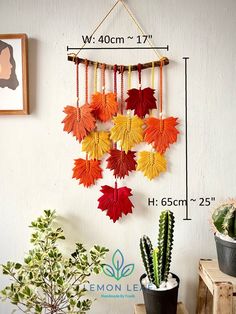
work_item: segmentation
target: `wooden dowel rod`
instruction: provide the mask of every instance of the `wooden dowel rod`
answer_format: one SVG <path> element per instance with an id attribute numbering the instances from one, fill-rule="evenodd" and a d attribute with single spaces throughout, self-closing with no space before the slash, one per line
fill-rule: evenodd
<path id="1" fill-rule="evenodd" d="M 96 62 L 94 61 L 80 58 L 73 55 L 68 55 L 68 61 L 71 61 L 75 63 L 80 63 L 85 64 L 85 62 L 88 62 L 89 65 L 94 65 Z M 149 62 L 147 63 L 142 64 L 142 69 L 152 68 L 152 62 Z M 165 57 L 162 58 L 163 65 L 168 65 L 169 63 L 169 59 Z M 105 63 L 106 69 L 110 70 L 114 70 L 114 65 L 106 64 Z M 131 65 L 131 71 L 137 71 L 138 69 L 138 65 Z M 155 67 L 159 67 L 161 63 L 160 59 L 159 61 L 154 61 L 154 65 Z M 97 65 L 98 68 L 102 68 L 102 65 L 104 65 L 104 63 L 97 62 Z M 128 71 L 129 70 L 129 66 L 123 66 L 124 71 Z M 120 72 L 122 65 L 117 65 L 117 70 Z"/>

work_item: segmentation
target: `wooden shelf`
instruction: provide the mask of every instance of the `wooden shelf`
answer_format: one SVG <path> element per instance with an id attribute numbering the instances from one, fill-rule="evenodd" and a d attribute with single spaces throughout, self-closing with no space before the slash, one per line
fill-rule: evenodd
<path id="1" fill-rule="evenodd" d="M 199 276 L 198 297 L 197 314 L 236 314 L 236 278 L 225 274 L 220 271 L 216 260 L 200 260 L 199 267 Z"/>
<path id="2" fill-rule="evenodd" d="M 146 312 L 144 304 L 136 304 L 134 309 L 134 313 L 137 314 L 146 314 Z M 179 301 L 177 309 L 177 314 L 188 314 L 188 313 L 183 303 Z"/>

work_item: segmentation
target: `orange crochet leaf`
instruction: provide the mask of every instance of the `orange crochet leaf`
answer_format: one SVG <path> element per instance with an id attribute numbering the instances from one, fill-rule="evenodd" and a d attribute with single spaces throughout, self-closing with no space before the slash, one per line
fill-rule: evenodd
<path id="1" fill-rule="evenodd" d="M 180 132 L 175 128 L 178 124 L 177 120 L 178 118 L 171 117 L 164 119 L 160 119 L 153 117 L 151 117 L 146 119 L 145 123 L 146 123 L 147 127 L 144 132 L 144 139 L 147 143 L 152 144 L 159 153 L 163 154 L 169 146 L 177 141 L 177 136 Z"/>
<path id="2" fill-rule="evenodd" d="M 93 111 L 94 116 L 99 120 L 103 122 L 105 122 L 111 119 L 113 115 L 115 115 L 118 111 L 118 103 L 116 100 L 116 94 L 112 93 L 106 93 L 108 94 L 96 92 L 92 97 L 91 107 Z"/>
<path id="3" fill-rule="evenodd" d="M 80 180 L 78 184 L 82 184 L 86 187 L 88 187 L 96 183 L 94 182 L 102 177 L 102 169 L 100 166 L 100 161 L 94 160 L 86 160 L 79 158 L 81 159 L 76 159 L 74 164 L 75 166 L 73 169 L 73 176 L 76 180 Z"/>
<path id="4" fill-rule="evenodd" d="M 117 184 L 115 184 L 115 188 L 106 185 L 102 187 L 101 191 L 103 194 L 98 200 L 99 203 L 98 208 L 102 210 L 103 211 L 107 211 L 107 214 L 113 222 L 115 222 L 120 218 L 122 217 L 122 214 L 127 215 L 128 213 L 132 213 L 132 208 L 134 207 L 132 203 L 128 197 L 132 196 L 131 189 L 125 186 L 126 187 L 117 188 Z"/>
<path id="5" fill-rule="evenodd" d="M 100 159 L 105 153 L 109 152 L 109 151 L 111 147 L 111 143 L 109 135 L 109 132 L 103 131 L 93 131 L 85 137 L 82 143 L 82 151 L 84 151 L 89 154 L 90 158 L 95 159 Z"/>
<path id="6" fill-rule="evenodd" d="M 134 108 L 134 113 L 140 117 L 141 118 L 142 118 L 147 114 L 148 114 L 150 109 L 155 109 L 156 107 L 156 99 L 154 96 L 154 89 L 150 88 L 149 88 L 142 89 L 134 89 L 128 90 L 128 95 L 130 96 L 126 99 L 127 105 L 127 109 L 131 109 L 132 111 Z"/>
<path id="7" fill-rule="evenodd" d="M 63 121 L 64 125 L 64 131 L 71 133 L 72 131 L 73 136 L 75 136 L 78 141 L 81 142 L 84 137 L 95 128 L 95 119 L 92 114 L 91 112 L 92 110 L 88 104 L 86 104 L 78 108 L 73 106 L 67 106 L 65 107 L 63 112 L 67 115 Z"/>
<path id="8" fill-rule="evenodd" d="M 107 163 L 107 168 L 111 170 L 114 170 L 113 174 L 114 176 L 119 178 L 123 178 L 127 175 L 129 175 L 129 171 L 130 172 L 136 169 L 136 167 L 135 152 L 129 151 L 126 153 L 123 151 L 116 149 L 112 149 L 110 152 L 110 156 L 107 160 L 108 164 Z"/>

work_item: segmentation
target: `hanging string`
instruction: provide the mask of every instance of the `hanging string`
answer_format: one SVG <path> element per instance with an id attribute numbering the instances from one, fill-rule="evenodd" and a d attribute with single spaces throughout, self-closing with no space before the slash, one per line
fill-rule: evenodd
<path id="1" fill-rule="evenodd" d="M 159 98 L 160 106 L 160 128 L 161 132 L 163 129 L 163 125 L 164 127 L 163 122 L 163 64 L 161 59 L 160 70 L 160 92 L 159 90 L 160 96 L 160 100 Z"/>
<path id="2" fill-rule="evenodd" d="M 159 91 L 159 100 L 160 112 L 160 116 L 162 120 L 163 110 L 163 64 L 161 60 L 160 69 L 160 80 L 159 84 L 160 82 Z"/>
<path id="3" fill-rule="evenodd" d="M 113 72 L 114 70 L 114 85 L 113 89 L 114 93 L 116 96 L 116 102 L 117 100 L 117 66 L 115 63 L 114 67 Z M 116 150 L 117 146 L 117 143 L 115 142 L 113 142 L 113 146 Z M 116 176 L 115 177 L 116 179 Z"/>
<path id="4" fill-rule="evenodd" d="M 134 15 L 128 7 L 124 2 L 123 0 L 120 0 L 121 3 L 126 10 L 129 15 L 141 33 L 142 35 L 146 35 L 146 31 L 145 33 L 143 29 L 137 20 Z M 160 60 L 163 56 L 155 49 L 155 47 L 152 42 L 148 37 L 147 40 L 147 41 L 150 47 L 152 47 L 154 52 Z"/>
<path id="5" fill-rule="evenodd" d="M 121 114 L 123 114 L 124 98 L 124 66 L 121 66 L 120 70 L 121 76 Z"/>
<path id="6" fill-rule="evenodd" d="M 114 71 L 113 69 L 114 73 L 114 92 L 116 96 L 116 101 L 117 99 L 117 66 L 115 63 L 114 67 Z"/>
<path id="7" fill-rule="evenodd" d="M 86 153 L 86 167 L 88 171 L 89 162 L 88 164 L 88 153 Z"/>
<path id="8" fill-rule="evenodd" d="M 108 12 L 98 25 L 94 30 L 90 36 L 93 37 L 94 35 L 107 18 L 112 12 L 114 10 L 118 3 L 121 3 L 134 23 L 142 35 L 146 35 L 146 33 L 141 26 L 137 20 L 134 15 L 128 7 L 124 2 L 123 0 L 117 0 L 116 2 Z M 152 42 L 148 37 L 147 40 L 147 41 L 150 47 L 152 47 L 152 48 L 154 52 L 160 60 L 162 57 L 162 56 L 155 48 L 155 47 Z M 81 51 L 87 44 L 87 42 L 85 42 L 75 55 L 77 57 L 78 55 Z"/>
<path id="9" fill-rule="evenodd" d="M 79 121 L 80 110 L 79 109 L 79 63 L 77 60 L 76 65 L 76 95 L 77 101 L 76 99 L 76 104 L 77 112 L 76 110 L 77 117 L 77 121 Z"/>
<path id="10" fill-rule="evenodd" d="M 94 67 L 94 93 L 98 92 L 97 91 L 97 72 L 98 64 L 99 63 L 95 62 Z"/>
<path id="11" fill-rule="evenodd" d="M 153 60 L 152 64 L 151 75 L 151 87 L 154 91 L 155 83 L 155 65 Z M 150 111 L 150 115 L 153 116 L 154 113 L 154 109 L 153 109 Z"/>
<path id="12" fill-rule="evenodd" d="M 121 1 L 119 0 L 117 0 L 117 1 L 105 16 L 94 30 L 91 35 L 92 38 L 93 36 L 103 23 L 111 13 L 119 2 Z M 78 56 L 78 55 L 85 46 L 86 46 L 87 42 L 85 42 L 75 55 Z"/>
<path id="13" fill-rule="evenodd" d="M 154 89 L 155 83 L 155 70 L 154 61 L 152 62 L 151 77 L 151 85 L 152 89 Z"/>
<path id="14" fill-rule="evenodd" d="M 101 76 L 102 86 L 102 93 L 105 94 L 105 72 L 106 66 L 104 63 L 102 66 Z"/>
<path id="15" fill-rule="evenodd" d="M 88 104 L 88 61 L 86 58 L 85 63 L 85 104 Z"/>
<path id="16" fill-rule="evenodd" d="M 132 86 L 132 82 L 131 79 L 132 81 L 132 76 L 131 67 L 133 66 L 129 65 L 128 68 L 128 90 L 130 90 Z M 128 110 L 127 113 L 128 116 L 131 117 L 131 110 Z"/>
<path id="17" fill-rule="evenodd" d="M 131 74 L 132 76 L 131 69 L 131 65 L 129 65 L 128 68 L 128 89 L 131 89 Z"/>
<path id="18" fill-rule="evenodd" d="M 141 75 L 142 65 L 140 64 L 138 64 L 138 72 L 139 86 L 140 91 L 141 89 Z"/>

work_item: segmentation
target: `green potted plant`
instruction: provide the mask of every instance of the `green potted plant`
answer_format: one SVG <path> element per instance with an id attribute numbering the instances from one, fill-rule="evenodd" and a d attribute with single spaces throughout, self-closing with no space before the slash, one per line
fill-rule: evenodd
<path id="1" fill-rule="evenodd" d="M 85 285 L 88 281 L 88 277 L 93 273 L 97 274 L 101 271 L 102 262 L 108 250 L 104 247 L 94 246 L 88 253 L 82 243 L 76 243 L 75 251 L 68 257 L 64 257 L 58 247 L 58 241 L 65 239 L 62 228 L 55 227 L 54 222 L 56 217 L 55 211 L 45 210 L 43 216 L 39 217 L 36 221 L 32 222 L 30 226 L 34 231 L 31 236 L 31 240 L 33 247 L 26 256 L 23 263 L 13 262 L 8 262 L 2 266 L 3 274 L 11 277 L 11 284 L 5 287 L 1 292 L 1 299 L 8 300 L 24 313 L 31 313 L 35 314 L 42 313 L 46 314 L 79 313 L 85 313 L 91 308 L 92 300 L 85 298 L 86 292 Z"/>
<path id="2" fill-rule="evenodd" d="M 151 241 L 148 236 L 143 236 L 140 240 L 140 245 L 141 255 L 146 272 L 146 274 L 141 275 L 140 281 L 143 293 L 145 306 L 147 314 L 176 314 L 177 309 L 177 305 L 179 282 L 179 278 L 175 275 L 170 273 L 170 267 L 173 244 L 174 216 L 172 212 L 168 210 L 161 212 L 159 223 L 159 229 L 158 244 L 157 248 L 153 248 Z"/>
<path id="3" fill-rule="evenodd" d="M 212 221 L 215 228 L 215 237 L 217 252 L 219 267 L 221 271 L 229 275 L 236 277 L 236 200 L 230 200 L 225 202 L 218 207 L 213 211 L 212 217 Z"/>

